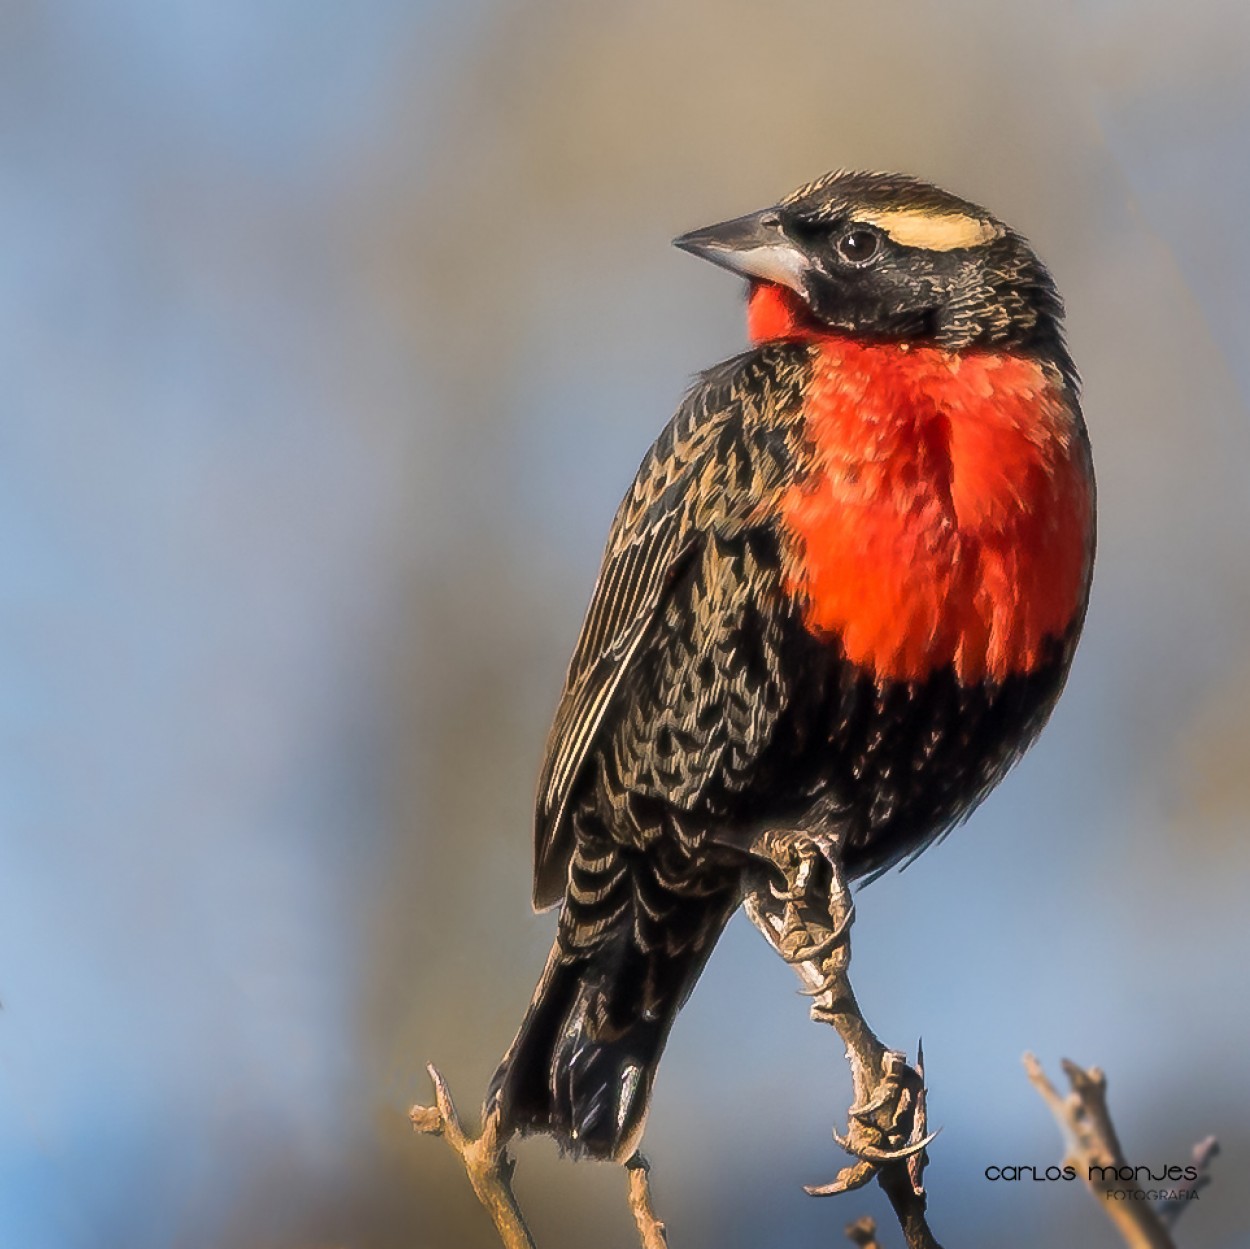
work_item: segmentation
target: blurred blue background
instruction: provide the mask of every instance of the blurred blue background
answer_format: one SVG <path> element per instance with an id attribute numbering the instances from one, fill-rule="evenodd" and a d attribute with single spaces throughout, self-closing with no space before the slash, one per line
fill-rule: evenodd
<path id="1" fill-rule="evenodd" d="M 860 897 L 854 973 L 866 1011 L 886 1041 L 910 1049 L 923 1033 L 939 1139 L 929 1174 L 934 1225 L 947 1245 L 1114 1246 L 1115 1236 L 1080 1186 L 989 1184 L 986 1166 L 1058 1162 L 1061 1141 L 1018 1063 L 1024 1049 L 1107 1067 L 1117 1122 L 1134 1161 L 1176 1163 L 1209 1131 L 1225 1142 L 1215 1184 L 1179 1225 L 1185 1245 L 1242 1245 L 1250 1082 L 1246 1078 L 1250 769 L 1250 353 L 1250 10 L 1240 3 L 831 3 L 313 2 L 15 0 L 0 12 L 0 691 L 0 1245 L 17 1249 L 487 1246 L 496 1242 L 452 1156 L 406 1125 L 433 1058 L 471 1110 L 529 999 L 553 926 L 529 913 L 529 801 L 546 727 L 616 501 L 693 373 L 743 345 L 737 284 L 667 247 L 676 232 L 762 205 L 831 166 L 907 169 L 984 203 L 1032 238 L 1065 292 L 1100 477 L 1101 537 L 1093 609 L 1068 692 L 1042 742 L 965 829 Z M 815 1203 L 798 1186 L 832 1178 L 849 1087 L 840 1054 L 763 941 L 735 920 L 677 1027 L 663 1067 L 646 1144 L 674 1246 L 828 1246 L 877 1193 Z M 522 1145 L 518 1185 L 542 1247 L 634 1244 L 618 1170 L 568 1164 L 541 1140 Z"/>

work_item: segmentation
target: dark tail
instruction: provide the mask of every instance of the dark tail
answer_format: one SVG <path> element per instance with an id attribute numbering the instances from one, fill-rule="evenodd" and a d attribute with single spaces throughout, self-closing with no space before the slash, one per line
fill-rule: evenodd
<path id="1" fill-rule="evenodd" d="M 498 1106 L 505 1131 L 550 1133 L 568 1152 L 624 1161 L 634 1152 L 644 1124 L 656 1068 L 673 1021 L 688 997 L 737 899 L 721 895 L 680 899 L 683 945 L 674 949 L 668 941 L 640 948 L 631 906 L 592 949 L 576 952 L 555 944 L 522 1026 L 495 1075 L 487 1099 L 487 1110 Z"/>

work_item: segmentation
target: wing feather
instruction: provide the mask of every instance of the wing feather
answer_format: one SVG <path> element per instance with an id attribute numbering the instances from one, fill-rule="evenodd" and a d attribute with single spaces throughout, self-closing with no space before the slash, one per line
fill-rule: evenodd
<path id="1" fill-rule="evenodd" d="M 568 808 L 582 770 L 631 664 L 661 618 L 668 595 L 712 533 L 745 525 L 762 496 L 783 481 L 788 446 L 787 421 L 797 421 L 807 348 L 785 344 L 739 355 L 704 374 L 650 450 L 613 523 L 603 563 L 570 664 L 563 693 L 548 740 L 536 801 L 534 903 L 541 909 L 561 898 L 574 842 Z"/>
<path id="2" fill-rule="evenodd" d="M 698 535 L 685 532 L 678 515 L 666 514 L 649 530 L 610 555 L 601 571 L 570 667 L 564 693 L 548 741 L 544 766 L 540 775 L 535 830 L 535 906 L 549 906 L 563 894 L 566 852 L 565 809 L 574 783 L 613 696 L 664 601 L 666 591 L 698 545 Z"/>

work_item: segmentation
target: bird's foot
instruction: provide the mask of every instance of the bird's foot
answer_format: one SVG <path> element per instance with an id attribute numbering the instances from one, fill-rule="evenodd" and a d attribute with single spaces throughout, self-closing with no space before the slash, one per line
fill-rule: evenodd
<path id="1" fill-rule="evenodd" d="M 849 1124 L 846 1136 L 833 1132 L 833 1139 L 856 1160 L 841 1170 L 831 1183 L 819 1186 L 807 1186 L 806 1191 L 815 1196 L 833 1195 L 853 1190 L 869 1182 L 883 1166 L 905 1162 L 914 1192 L 921 1193 L 925 1149 L 938 1133 L 928 1133 L 923 1076 L 923 1056 L 919 1056 L 915 1067 L 908 1064 L 903 1053 L 886 1051 L 881 1077 L 848 1112 Z"/>

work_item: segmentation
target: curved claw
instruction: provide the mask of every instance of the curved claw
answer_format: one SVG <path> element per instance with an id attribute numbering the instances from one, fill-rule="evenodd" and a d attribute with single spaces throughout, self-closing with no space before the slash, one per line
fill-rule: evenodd
<path id="1" fill-rule="evenodd" d="M 856 917 L 856 903 L 852 900 L 840 922 L 834 932 L 835 937 L 841 938 L 848 933 L 854 922 Z"/>
<path id="2" fill-rule="evenodd" d="M 885 1150 L 869 1145 L 854 1146 L 849 1137 L 843 1138 L 835 1131 L 832 1136 L 836 1143 L 848 1153 L 864 1162 L 880 1165 L 905 1160 L 917 1154 L 931 1144 L 940 1132 L 940 1128 L 915 1141 L 911 1141 L 896 1150 Z"/>
<path id="3" fill-rule="evenodd" d="M 783 902 L 793 902 L 801 900 L 804 895 L 801 891 L 779 889 L 774 882 L 769 881 L 768 885 L 771 895 L 777 900 Z"/>
<path id="4" fill-rule="evenodd" d="M 876 1095 L 868 1102 L 861 1106 L 852 1106 L 848 1111 L 848 1115 L 865 1123 L 894 1099 L 899 1090 L 887 1083 L 883 1083 Z"/>
<path id="5" fill-rule="evenodd" d="M 898 1098 L 900 1111 L 911 1102 L 919 1110 L 923 1103 L 924 1091 L 922 1070 L 908 1067 L 904 1055 L 891 1050 L 885 1056 L 885 1076 L 877 1088 L 874 1096 L 862 1105 L 852 1105 L 847 1114 L 852 1118 L 866 1122 L 879 1111 Z"/>
<path id="6" fill-rule="evenodd" d="M 840 1170 L 834 1181 L 823 1185 L 804 1185 L 805 1191 L 810 1195 L 820 1197 L 837 1195 L 860 1188 L 871 1180 L 877 1169 L 875 1165 L 864 1160 L 852 1166 Z"/>
<path id="7" fill-rule="evenodd" d="M 940 1129 L 897 1150 L 881 1150 L 871 1146 L 853 1147 L 850 1141 L 841 1137 L 835 1131 L 834 1138 L 841 1147 L 858 1159 L 853 1165 L 840 1170 L 834 1181 L 824 1185 L 804 1185 L 805 1191 L 811 1196 L 830 1196 L 852 1191 L 865 1185 L 875 1176 L 881 1165 L 906 1160 L 916 1155 L 930 1144 L 939 1133 Z"/>
<path id="8" fill-rule="evenodd" d="M 814 998 L 821 996 L 832 988 L 839 978 L 839 973 L 836 972 L 824 978 L 821 984 L 813 987 L 797 989 L 797 993 L 802 996 L 806 996 Z"/>

